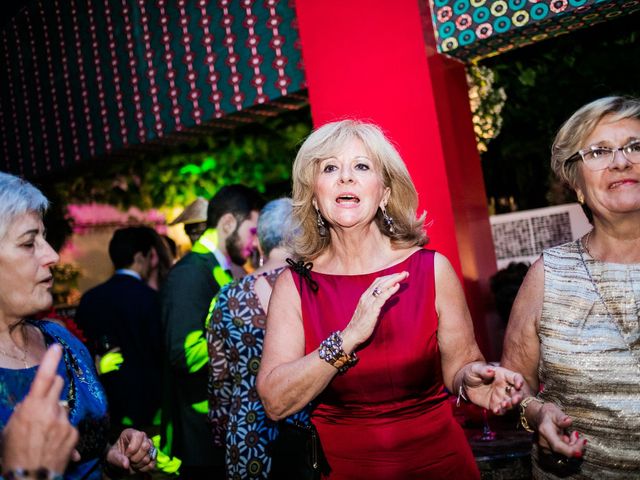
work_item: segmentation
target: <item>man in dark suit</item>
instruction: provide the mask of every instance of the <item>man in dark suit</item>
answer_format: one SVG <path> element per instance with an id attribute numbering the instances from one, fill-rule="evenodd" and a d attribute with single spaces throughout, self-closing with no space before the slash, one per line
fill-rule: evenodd
<path id="1" fill-rule="evenodd" d="M 213 299 L 223 285 L 233 280 L 231 272 L 234 265 L 242 266 L 257 246 L 257 220 L 263 201 L 256 191 L 241 185 L 224 186 L 209 202 L 207 213 L 207 229 L 195 243 L 191 252 L 184 256 L 171 270 L 161 293 L 164 346 L 168 353 L 166 398 L 163 407 L 163 452 L 182 459 L 181 478 L 190 480 L 224 478 L 224 448 L 214 447 L 212 434 L 207 420 L 208 406 L 207 392 L 208 354 L 205 333 L 205 322 Z"/>
<path id="2" fill-rule="evenodd" d="M 145 283 L 157 254 L 154 249 L 155 231 L 147 227 L 130 227 L 117 230 L 110 241 L 109 254 L 115 269 L 114 275 L 106 282 L 86 292 L 82 298 L 76 314 L 77 323 L 87 336 L 89 350 L 100 360 L 98 369 L 108 398 L 112 429 L 119 432 L 123 426 L 130 426 L 150 432 L 155 418 L 159 417 L 162 389 L 161 383 L 162 347 L 160 331 L 160 306 L 158 293 Z M 118 358 L 119 353 L 121 361 L 105 366 L 109 359 Z"/>

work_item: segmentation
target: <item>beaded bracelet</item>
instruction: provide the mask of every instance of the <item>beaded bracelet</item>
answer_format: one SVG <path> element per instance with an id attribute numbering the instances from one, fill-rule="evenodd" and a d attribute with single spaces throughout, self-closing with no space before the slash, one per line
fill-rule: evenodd
<path id="1" fill-rule="evenodd" d="M 5 480 L 22 480 L 26 479 L 47 480 L 63 480 L 63 475 L 51 471 L 43 467 L 42 467 L 35 470 L 31 470 L 19 468 L 7 471 L 3 476 Z"/>
<path id="2" fill-rule="evenodd" d="M 520 401 L 520 423 L 524 429 L 526 431 L 530 433 L 534 433 L 535 431 L 529 424 L 525 415 L 526 409 L 530 403 L 534 401 L 540 403 L 541 405 L 545 403 L 544 401 L 534 396 L 530 396 Z"/>
<path id="3" fill-rule="evenodd" d="M 355 352 L 350 355 L 345 352 L 342 348 L 342 339 L 339 331 L 334 331 L 328 338 L 321 342 L 319 350 L 319 357 L 337 369 L 339 373 L 343 373 L 356 364 L 358 360 L 358 358 Z"/>

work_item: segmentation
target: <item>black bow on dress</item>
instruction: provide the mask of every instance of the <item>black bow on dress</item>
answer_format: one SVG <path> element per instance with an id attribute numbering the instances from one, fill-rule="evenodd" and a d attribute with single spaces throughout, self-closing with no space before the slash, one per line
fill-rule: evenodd
<path id="1" fill-rule="evenodd" d="M 300 289 L 302 290 L 302 284 L 303 277 L 311 289 L 314 293 L 318 291 L 319 287 L 318 283 L 314 280 L 311 275 L 311 270 L 314 265 L 310 262 L 305 263 L 303 260 L 295 261 L 287 257 L 286 262 L 291 266 L 292 270 L 298 274 L 300 283 Z"/>

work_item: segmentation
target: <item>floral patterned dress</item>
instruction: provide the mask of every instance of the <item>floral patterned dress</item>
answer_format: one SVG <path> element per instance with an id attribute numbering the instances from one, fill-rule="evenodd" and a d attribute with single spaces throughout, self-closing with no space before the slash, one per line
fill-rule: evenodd
<path id="1" fill-rule="evenodd" d="M 69 421 L 79 430 L 80 438 L 77 448 L 83 459 L 78 463 L 70 463 L 64 475 L 64 479 L 77 479 L 98 480 L 102 478 L 100 465 L 101 458 L 107 446 L 108 421 L 106 396 L 97 376 L 91 356 L 82 343 L 67 330 L 55 323 L 46 321 L 31 321 L 30 323 L 42 331 L 47 346 L 57 342 L 63 347 L 63 357 L 58 367 L 58 373 L 66 382 L 60 398 L 69 402 Z M 37 365 L 24 369 L 10 369 L 0 368 L 0 429 L 4 428 L 17 403 L 21 402 L 27 394 L 37 371 Z"/>
<path id="2" fill-rule="evenodd" d="M 226 445 L 226 466 L 228 479 L 268 478 L 271 462 L 269 454 L 270 444 L 277 436 L 277 423 L 267 418 L 256 389 L 256 379 L 260 364 L 266 323 L 266 314 L 254 290 L 257 277 L 250 275 L 238 281 L 224 286 L 219 293 L 207 330 L 210 360 L 209 393 L 209 416 L 217 445 Z M 262 274 L 272 287 L 283 268 L 279 268 Z M 304 411 L 295 416 L 299 421 L 308 422 L 308 413 Z"/>

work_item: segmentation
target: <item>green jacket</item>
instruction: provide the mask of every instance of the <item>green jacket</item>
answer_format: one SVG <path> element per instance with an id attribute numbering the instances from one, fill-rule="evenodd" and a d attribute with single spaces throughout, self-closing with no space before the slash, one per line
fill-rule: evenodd
<path id="1" fill-rule="evenodd" d="M 207 370 L 208 355 L 205 334 L 205 323 L 212 301 L 222 286 L 233 279 L 220 266 L 215 257 L 202 243 L 196 242 L 194 250 L 183 257 L 171 270 L 161 292 L 163 338 L 167 355 L 165 365 L 166 375 L 162 423 L 163 427 L 162 452 L 180 458 L 185 466 L 215 466 L 224 464 L 224 449 L 214 447 L 210 428 L 207 419 Z M 208 230 L 203 236 L 211 236 L 216 231 Z"/>

